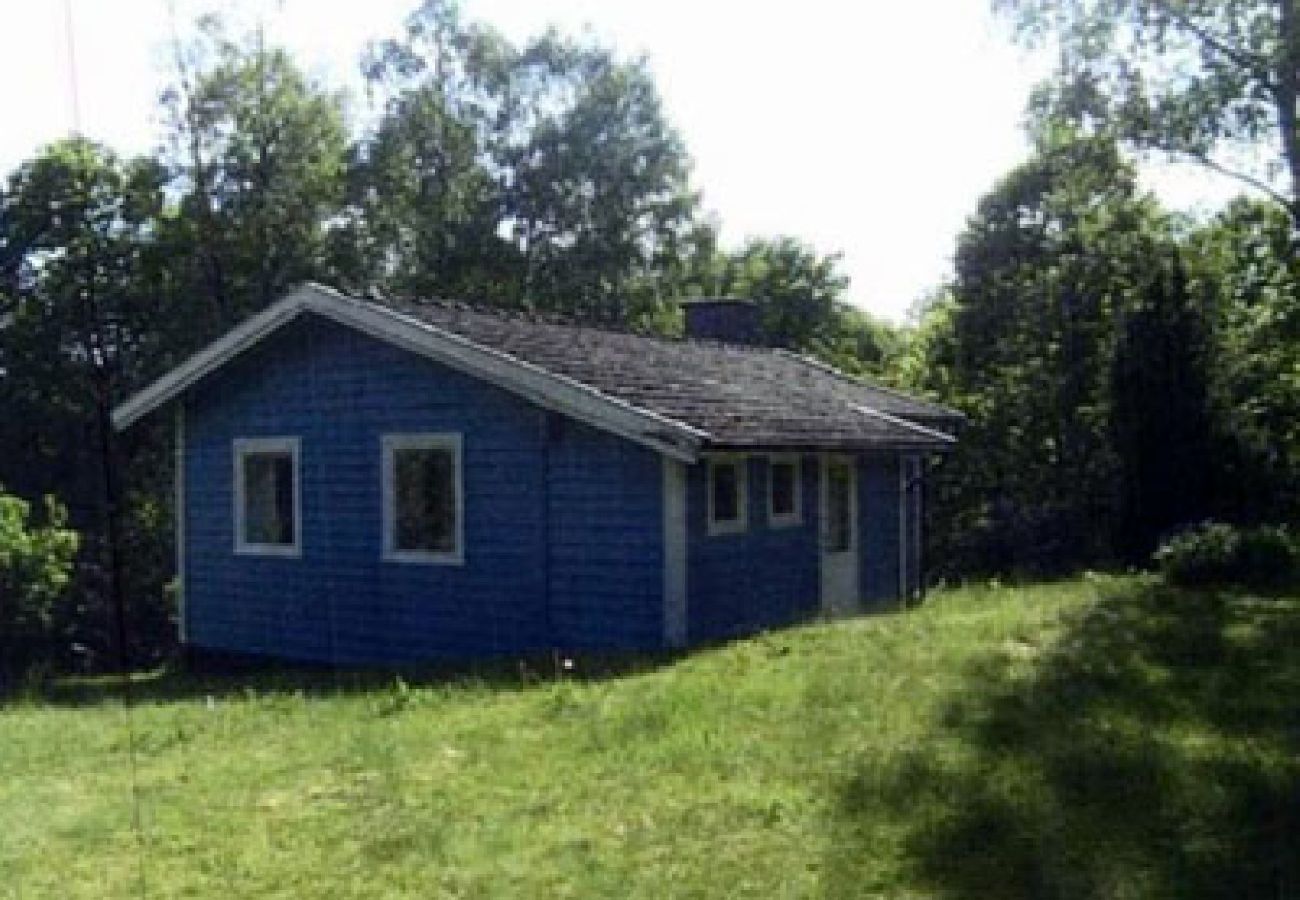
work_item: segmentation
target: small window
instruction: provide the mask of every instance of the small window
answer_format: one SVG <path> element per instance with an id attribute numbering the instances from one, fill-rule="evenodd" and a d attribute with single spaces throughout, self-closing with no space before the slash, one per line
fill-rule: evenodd
<path id="1" fill-rule="evenodd" d="M 384 556 L 393 561 L 457 564 L 463 563 L 463 494 L 461 464 L 461 439 L 459 435 L 424 434 L 420 435 L 389 435 L 384 437 Z"/>
<path id="2" fill-rule="evenodd" d="M 297 438 L 236 439 L 234 446 L 235 549 L 238 553 L 295 556 L 300 554 L 300 513 L 299 442 Z"/>
<path id="3" fill-rule="evenodd" d="M 771 458 L 769 468 L 768 491 L 768 510 L 769 524 L 776 527 L 796 525 L 802 521 L 802 497 L 799 458 L 795 456 L 778 456 Z"/>
<path id="4" fill-rule="evenodd" d="M 722 534 L 742 532 L 746 529 L 747 485 L 745 461 L 741 458 L 718 458 L 710 461 L 708 465 L 708 534 Z"/>

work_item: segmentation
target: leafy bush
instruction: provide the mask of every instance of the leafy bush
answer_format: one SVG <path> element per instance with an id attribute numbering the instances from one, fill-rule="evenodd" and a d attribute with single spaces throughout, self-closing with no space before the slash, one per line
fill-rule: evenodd
<path id="1" fill-rule="evenodd" d="M 1274 589 L 1295 583 L 1300 575 L 1300 548 L 1285 528 L 1276 526 L 1258 526 L 1244 529 L 1221 523 L 1208 522 L 1170 538 L 1155 553 L 1154 560 L 1170 583 L 1189 587 L 1233 584 L 1258 589 Z"/>
<path id="2" fill-rule="evenodd" d="M 66 528 L 66 510 L 52 498 L 46 498 L 44 522 L 39 525 L 32 521 L 30 503 L 0 491 L 0 672 L 21 670 L 43 656 L 53 638 L 54 608 L 68 585 L 79 542 L 77 533 Z"/>

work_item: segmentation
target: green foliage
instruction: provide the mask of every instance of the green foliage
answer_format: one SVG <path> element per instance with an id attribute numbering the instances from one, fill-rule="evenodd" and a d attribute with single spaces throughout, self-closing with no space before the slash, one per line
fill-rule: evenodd
<path id="1" fill-rule="evenodd" d="M 810 247 L 794 237 L 782 236 L 771 239 L 751 239 L 739 250 L 725 254 L 718 260 L 709 295 L 751 298 L 759 305 L 764 340 L 777 347 L 809 348 L 818 343 L 826 343 L 837 337 L 848 337 L 848 328 L 841 329 L 844 292 L 849 279 L 839 271 L 841 254 L 820 256 Z M 866 324 L 859 317 L 853 324 Z"/>
<path id="2" fill-rule="evenodd" d="M 1074 136 L 1044 145 L 984 198 L 959 240 L 951 297 L 934 304 L 922 325 L 924 361 L 916 364 L 920 385 L 968 414 L 969 422 L 933 499 L 940 530 L 931 558 L 943 560 L 957 572 L 1006 571 L 1057 572 L 1112 559 L 1120 502 L 1118 478 L 1122 462 L 1112 440 L 1111 366 L 1115 354 L 1117 317 L 1149 289 L 1151 259 L 1170 243 L 1169 229 L 1155 202 L 1138 192 L 1133 173 L 1108 140 Z"/>
<path id="3" fill-rule="evenodd" d="M 1284 527 L 1258 526 L 1244 529 L 1221 523 L 1208 522 L 1169 538 L 1155 551 L 1154 560 L 1170 583 L 1187 587 L 1238 585 L 1254 589 L 1275 590 L 1295 584 L 1300 574 L 1300 546 Z"/>
<path id="4" fill-rule="evenodd" d="M 1240 199 L 1191 234 L 1189 260 L 1200 289 L 1212 299 L 1215 359 L 1211 386 L 1223 437 L 1218 454 L 1232 465 L 1232 483 L 1238 486 L 1237 497 L 1222 513 L 1243 521 L 1294 520 L 1300 516 L 1300 265 L 1293 255 L 1291 226 L 1287 215 L 1272 204 Z"/>
<path id="5" fill-rule="evenodd" d="M 66 527 L 67 512 L 52 496 L 45 499 L 43 520 L 39 523 L 32 518 L 30 504 L 0 490 L 0 674 L 14 674 L 41 658 L 56 641 L 57 607 L 70 583 L 72 567 L 79 543 L 78 533 Z"/>
<path id="6" fill-rule="evenodd" d="M 1214 439 L 1209 392 L 1209 324 L 1200 306 L 1193 302 L 1180 254 L 1171 253 L 1166 261 L 1155 260 L 1150 285 L 1121 316 L 1111 375 L 1111 438 L 1119 463 L 1119 504 L 1115 546 L 1118 556 L 1130 563 L 1144 563 L 1164 533 L 1202 517 L 1215 503 L 1217 469 L 1213 459 Z"/>
<path id="7" fill-rule="evenodd" d="M 522 302 L 518 252 L 499 231 L 506 211 L 500 187 L 510 174 L 498 167 L 493 155 L 495 130 L 517 128 L 517 106 L 504 101 L 512 95 L 512 71 L 517 51 L 495 32 L 463 23 L 454 5 L 428 2 L 409 18 L 405 36 L 371 46 L 362 65 L 371 92 L 383 103 L 380 121 L 354 144 L 348 179 L 347 226 L 338 232 L 339 243 L 351 246 L 352 266 L 343 266 L 344 281 L 359 289 L 374 285 L 397 294 L 462 297 L 512 304 Z"/>
<path id="8" fill-rule="evenodd" d="M 1300 222 L 1300 136 L 1296 124 L 1300 61 L 1300 32 L 1294 0 L 993 0 L 993 7 L 1010 15 L 1022 36 L 1034 44 L 1053 39 L 1062 61 L 1054 79 L 1039 90 L 1030 107 L 1041 128 L 1060 121 L 1112 133 L 1138 148 L 1157 150 L 1201 163 L 1268 194 Z M 1275 187 L 1280 173 L 1287 172 L 1286 188 Z"/>
<path id="9" fill-rule="evenodd" d="M 353 176 L 353 233 L 360 246 L 355 280 L 368 280 L 396 293 L 461 294 L 513 305 L 531 305 L 597 319 L 623 321 L 649 312 L 667 294 L 665 275 L 693 230 L 698 199 L 689 184 L 689 160 L 680 137 L 664 118 L 662 105 L 645 60 L 623 61 L 607 48 L 547 33 L 518 47 L 484 26 L 465 23 L 452 4 L 429 1 L 409 18 L 405 35 L 373 47 L 365 67 L 372 89 L 385 96 L 385 112 L 375 132 L 359 142 Z"/>
<path id="10" fill-rule="evenodd" d="M 944 286 L 921 298 L 909 315 L 910 323 L 899 333 L 900 347 L 894 365 L 894 376 L 898 386 L 923 396 L 927 395 L 937 399 L 953 397 L 956 393 L 952 367 L 945 362 L 945 355 L 954 327 L 953 317 L 958 304 L 950 286 Z"/>
<path id="11" fill-rule="evenodd" d="M 111 644 L 109 622 L 111 560 L 103 528 L 110 503 L 104 480 L 107 453 L 123 481 L 138 485 L 129 497 L 112 498 L 123 527 L 123 547 L 155 545 L 168 540 L 168 531 L 138 530 L 137 505 L 152 491 L 162 495 L 169 472 L 165 447 L 148 428 L 129 437 L 125 453 L 113 452 L 109 408 L 190 343 L 193 316 L 182 315 L 181 298 L 170 291 L 173 259 L 157 233 L 165 207 L 165 172 L 150 159 L 122 160 L 102 146 L 78 139 L 53 144 L 12 174 L 0 196 L 0 266 L 11 302 L 7 327 L 0 329 L 0 409 L 0 475 L 19 497 L 56 494 L 68 508 L 72 525 L 84 535 L 68 603 L 60 607 L 61 632 L 67 639 L 48 662 L 71 666 L 70 644 L 84 647 L 83 660 L 107 658 Z M 162 592 L 169 564 L 156 552 L 122 559 L 137 639 L 151 659 L 167 644 Z"/>
<path id="12" fill-rule="evenodd" d="M 902 351 L 902 337 L 896 330 L 849 303 L 845 297 L 850 280 L 841 270 L 842 254 L 821 254 L 801 240 L 788 235 L 748 239 L 742 247 L 729 251 L 718 248 L 716 234 L 706 226 L 693 235 L 681 268 L 668 274 L 674 293 L 683 298 L 714 297 L 742 297 L 758 304 L 763 342 L 769 345 L 804 351 L 853 373 L 893 376 L 888 367 Z"/>
<path id="13" fill-rule="evenodd" d="M 1296 407 L 1300 338 L 1294 223 L 1300 220 L 1300 136 L 1295 121 L 1299 37 L 1293 1 L 993 0 L 1030 42 L 1056 42 L 1062 67 L 1031 99 L 1031 132 L 1038 154 L 987 197 L 960 241 L 953 297 L 922 322 L 904 359 L 904 381 L 925 388 L 970 413 L 971 423 L 939 493 L 938 556 L 958 568 L 1052 568 L 1146 557 L 1161 533 L 1210 515 L 1241 522 L 1291 519 L 1300 508 L 1300 407 Z M 1205 226 L 1172 225 L 1149 199 L 1140 197 L 1114 143 L 1141 150 L 1163 150 L 1239 176 L 1274 202 L 1238 201 Z M 1276 177 L 1289 170 L 1291 185 L 1279 190 Z"/>
<path id="14" fill-rule="evenodd" d="M 86 898 L 150 895 L 417 897 L 429 896 L 808 897 L 1284 897 L 1299 872 L 1295 698 L 1300 690 L 1300 597 L 1270 601 L 1176 590 L 1142 580 L 1096 577 L 1014 590 L 980 586 L 938 593 L 916 611 L 766 634 L 672 661 L 650 660 L 623 677 L 601 675 L 580 658 L 574 675 L 546 679 L 480 672 L 440 678 L 307 672 L 201 678 L 171 674 L 137 677 L 128 733 L 116 680 L 75 679 L 1 707 L 0 896 Z M 132 798 L 138 802 L 140 832 L 131 830 Z"/>
<path id="15" fill-rule="evenodd" d="M 106 148 L 79 138 L 53 144 L 12 172 L 0 194 L 0 284 L 9 299 L 11 320 L 0 337 L 12 378 L 5 386 L 16 392 L 59 391 L 61 399 L 43 398 L 53 408 L 87 401 L 107 381 L 120 382 L 140 378 L 141 362 L 158 349 L 166 334 L 158 325 L 160 291 L 150 283 L 159 259 L 149 254 L 150 233 L 163 206 L 164 173 L 155 162 L 146 158 L 123 160 Z"/>
<path id="16" fill-rule="evenodd" d="M 987 195 L 959 241 L 955 282 L 924 308 L 901 361 L 902 383 L 928 392 L 968 413 L 969 424 L 935 491 L 931 555 L 955 573 L 1020 571 L 1055 572 L 1114 562 L 1144 563 L 1161 535 L 1211 516 L 1244 522 L 1289 519 L 1298 507 L 1293 473 L 1299 471 L 1296 392 L 1290 389 L 1299 340 L 1287 217 L 1276 206 L 1242 201 L 1202 228 L 1179 229 L 1137 185 L 1112 142 L 1059 129 L 1044 137 L 1036 155 Z"/>
<path id="17" fill-rule="evenodd" d="M 342 210 L 347 140 L 341 97 L 309 81 L 285 50 L 266 46 L 260 34 L 241 41 L 226 35 L 219 20 L 209 17 L 189 44 L 176 43 L 177 79 L 161 96 L 166 124 L 166 162 L 180 196 L 179 208 L 162 219 L 162 238 L 174 255 L 172 277 L 178 279 L 177 289 L 202 300 L 191 300 L 189 347 L 193 347 L 268 304 L 299 281 L 329 277 L 330 220 Z"/>
<path id="18" fill-rule="evenodd" d="M 901 330 L 884 321 L 875 318 L 864 310 L 840 301 L 834 308 L 831 323 L 821 337 L 813 340 L 803 349 L 844 372 L 873 378 L 891 384 L 903 386 L 904 374 L 898 370 L 907 340 Z"/>

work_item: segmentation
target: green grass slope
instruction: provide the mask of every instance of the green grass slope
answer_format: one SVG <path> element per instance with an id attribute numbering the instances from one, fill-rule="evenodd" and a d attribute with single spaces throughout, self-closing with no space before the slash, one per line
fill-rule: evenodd
<path id="1" fill-rule="evenodd" d="M 703 652 L 658 668 L 615 678 L 382 683 L 330 676 L 141 679 L 130 716 L 107 685 L 66 686 L 0 707 L 0 897 L 1007 897 L 1300 897 L 1300 601 L 1180 593 L 1140 580 L 1093 578 L 1022 589 L 966 589 L 937 595 L 920 611 L 794 629 Z"/>

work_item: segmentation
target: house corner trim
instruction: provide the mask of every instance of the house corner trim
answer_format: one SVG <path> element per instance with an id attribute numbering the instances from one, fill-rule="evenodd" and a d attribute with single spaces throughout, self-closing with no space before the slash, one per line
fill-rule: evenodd
<path id="1" fill-rule="evenodd" d="M 664 645 L 671 648 L 684 648 L 688 641 L 687 596 L 687 528 L 686 505 L 686 466 L 682 461 L 662 456 L 663 560 Z"/>
<path id="2" fill-rule="evenodd" d="M 179 642 L 184 646 L 188 641 L 186 598 L 186 520 L 187 514 L 185 480 L 186 445 L 184 400 L 176 404 L 174 417 L 174 508 L 177 630 Z"/>

